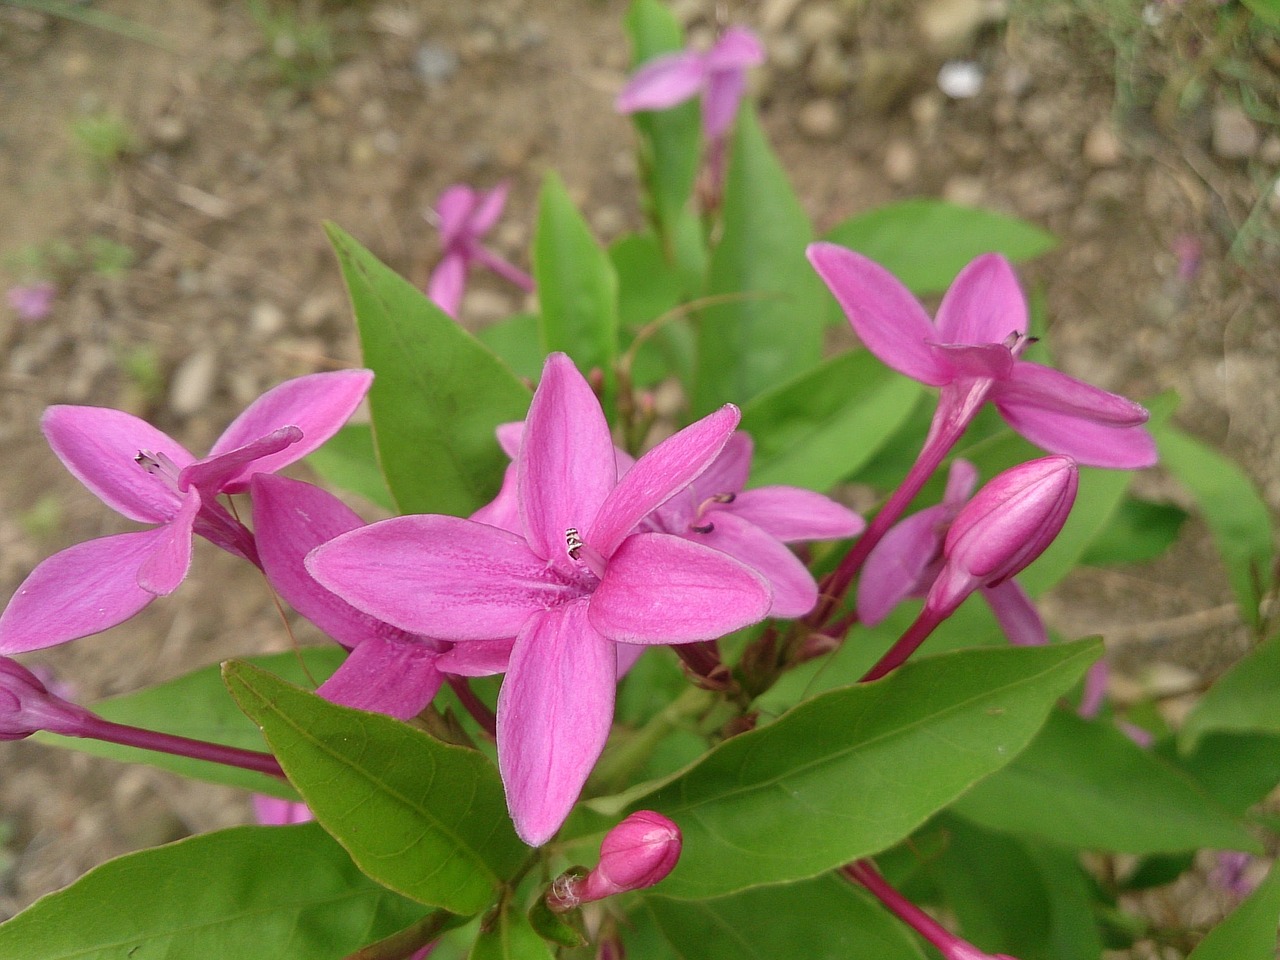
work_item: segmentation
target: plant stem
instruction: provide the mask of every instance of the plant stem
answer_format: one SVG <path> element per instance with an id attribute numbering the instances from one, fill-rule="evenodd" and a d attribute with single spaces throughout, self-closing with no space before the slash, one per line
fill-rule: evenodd
<path id="1" fill-rule="evenodd" d="M 248 750 L 130 726 L 106 720 L 93 714 L 87 714 L 79 732 L 71 735 L 211 762 L 261 773 L 281 779 L 285 776 L 276 758 L 268 753 Z"/>

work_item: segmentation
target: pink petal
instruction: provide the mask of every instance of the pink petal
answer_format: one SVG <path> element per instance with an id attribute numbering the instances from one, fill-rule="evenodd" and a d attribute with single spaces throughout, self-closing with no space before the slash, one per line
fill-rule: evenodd
<path id="1" fill-rule="evenodd" d="M 474 237 L 479 237 L 485 234 L 495 226 L 501 215 L 506 202 L 510 187 L 509 181 L 502 181 L 491 189 L 480 193 L 476 207 L 470 218 L 468 225 L 470 234 Z"/>
<path id="2" fill-rule="evenodd" d="M 718 456 L 739 422 L 740 412 L 734 405 L 727 404 L 719 410 L 686 427 L 642 456 L 618 483 L 584 533 L 584 538 L 605 557 L 609 557 L 640 520 L 692 483 Z"/>
<path id="3" fill-rule="evenodd" d="M 514 639 L 487 641 L 471 641 L 454 645 L 436 660 L 436 666 L 439 671 L 446 674 L 469 677 L 484 677 L 507 672 Z"/>
<path id="4" fill-rule="evenodd" d="M 194 457 L 173 439 L 140 419 L 122 411 L 96 407 L 56 405 L 46 409 L 41 421 L 42 429 L 53 451 L 72 474 L 105 503 L 129 519 L 149 523 L 163 523 L 171 519 L 179 508 L 181 496 L 164 478 L 150 474 L 134 459 L 143 451 L 168 458 L 179 470 L 193 462 Z"/>
<path id="5" fill-rule="evenodd" d="M 248 465 L 257 463 L 302 440 L 303 433 L 297 426 L 285 426 L 240 447 L 217 455 L 198 460 L 182 470 L 179 476 L 179 489 L 197 488 L 203 490 L 211 498 L 222 492 L 233 479 L 246 474 L 253 476 L 257 471 L 247 471 Z"/>
<path id="6" fill-rule="evenodd" d="M 1094 662 L 1086 672 L 1081 700 L 1078 709 L 1079 717 L 1092 718 L 1098 715 L 1106 699 L 1110 671 L 1108 662 L 1105 658 Z"/>
<path id="7" fill-rule="evenodd" d="M 978 473 L 976 467 L 968 461 L 963 459 L 955 459 L 950 466 L 945 490 L 942 503 L 957 512 L 969 498 L 977 487 Z"/>
<path id="8" fill-rule="evenodd" d="M 566 354 L 554 353 L 549 356 L 527 417 L 519 461 L 518 497 L 528 545 L 536 555 L 562 569 L 572 570 L 572 561 L 567 557 L 566 530 L 585 528 L 601 508 L 617 480 L 614 450 L 606 419 L 592 390 Z"/>
<path id="9" fill-rule="evenodd" d="M 612 723 L 616 677 L 616 656 L 613 644 L 597 633 L 588 622 L 586 603 L 578 600 L 533 616 L 516 641 L 498 701 L 497 726 L 499 765 L 515 830 L 526 843 L 537 847 L 551 838 L 567 817 L 606 742 Z"/>
<path id="10" fill-rule="evenodd" d="M 812 610 L 818 599 L 817 585 L 805 565 L 782 543 L 758 527 L 728 511 L 715 511 L 709 517 L 713 522 L 712 532 L 705 534 L 688 534 L 688 540 L 720 551 L 748 566 L 767 580 L 773 593 L 773 603 L 767 615 L 779 618 L 792 618 L 802 616 Z"/>
<path id="11" fill-rule="evenodd" d="M 137 584 L 143 589 L 158 596 L 168 595 L 173 592 L 187 575 L 192 558 L 193 526 L 202 504 L 199 492 L 193 489 L 186 493 L 182 506 L 172 521 L 155 529 L 152 554 L 142 563 L 137 572 Z"/>
<path id="12" fill-rule="evenodd" d="M 357 609 L 318 583 L 305 568 L 304 561 L 310 550 L 349 531 L 364 527 L 364 521 L 337 498 L 321 488 L 296 480 L 265 474 L 256 474 L 251 481 L 253 519 L 259 555 L 265 573 L 272 586 L 292 607 L 339 643 L 351 648 L 373 638 L 394 632 L 394 628 Z"/>
<path id="13" fill-rule="evenodd" d="M 36 567 L 19 588 L 0 617 L 0 653 L 8 655 L 40 649 L 98 633 L 125 621 L 149 604 L 156 596 L 138 585 L 138 571 L 168 532 L 162 527 L 83 542 L 48 558 Z"/>
<path id="14" fill-rule="evenodd" d="M 1072 416 L 1102 424 L 1125 427 L 1138 426 L 1148 421 L 1149 414 L 1142 406 L 1124 397 L 1093 386 L 1052 368 L 1021 360 L 1015 366 L 1008 379 L 997 387 L 993 395 L 997 404 L 1014 403 L 1024 407 L 1032 407 Z"/>
<path id="15" fill-rule="evenodd" d="M 746 87 L 746 75 L 744 70 L 738 69 L 708 70 L 702 102 L 702 125 L 706 140 L 714 142 L 724 137 L 732 127 Z"/>
<path id="16" fill-rule="evenodd" d="M 617 676 L 620 681 L 628 673 L 648 647 L 644 645 L 618 643 L 614 645 L 617 653 Z"/>
<path id="17" fill-rule="evenodd" d="M 838 539 L 856 536 L 865 528 L 865 521 L 858 514 L 825 496 L 803 488 L 778 485 L 739 492 L 732 503 L 716 513 L 729 512 L 755 525 L 776 539 L 785 542 Z"/>
<path id="18" fill-rule="evenodd" d="M 689 100 L 698 94 L 702 87 L 705 70 L 703 56 L 693 51 L 682 51 L 658 57 L 645 63 L 635 72 L 615 100 L 615 111 L 625 114 L 641 111 L 664 110 Z"/>
<path id="19" fill-rule="evenodd" d="M 518 487 L 518 470 L 515 463 L 507 465 L 502 485 L 494 500 L 480 508 L 471 515 L 470 520 L 499 528 L 520 535 L 524 531 L 519 512 Z"/>
<path id="20" fill-rule="evenodd" d="M 429 278 L 426 292 L 429 299 L 452 318 L 457 319 L 465 289 L 468 265 L 467 256 L 458 252 L 448 252 L 437 265 Z"/>
<path id="21" fill-rule="evenodd" d="M 434 210 L 442 244 L 447 250 L 466 234 L 466 229 L 478 199 L 476 193 L 470 186 L 463 184 L 456 184 L 448 187 L 442 192 L 436 203 Z"/>
<path id="22" fill-rule="evenodd" d="M 735 431 L 728 439 L 719 455 L 693 483 L 695 500 L 701 500 L 716 494 L 736 493 L 743 490 L 748 479 L 753 450 L 753 442 L 749 434 L 743 431 Z"/>
<path id="23" fill-rule="evenodd" d="M 211 448 L 210 457 L 230 452 L 267 436 L 282 427 L 291 425 L 300 428 L 304 438 L 277 453 L 262 457 L 245 466 L 236 477 L 228 480 L 222 487 L 223 492 L 236 493 L 247 489 L 249 479 L 255 472 L 270 473 L 299 460 L 325 443 L 349 418 L 366 394 L 373 379 L 372 370 L 346 370 L 307 375 L 281 383 L 261 396 L 237 417 Z"/>
<path id="24" fill-rule="evenodd" d="M 498 442 L 504 453 L 513 461 L 518 459 L 524 431 L 524 421 L 518 421 L 499 425 L 495 431 Z"/>
<path id="25" fill-rule="evenodd" d="M 534 611 L 545 609 L 580 594 L 580 588 L 570 584 L 530 552 L 523 539 L 506 531 L 460 518 L 430 515 L 397 517 L 349 532 L 317 548 L 306 558 L 306 568 L 316 580 L 348 602 L 376 618 L 416 634 L 448 640 L 487 640 L 514 637 Z"/>
<path id="26" fill-rule="evenodd" d="M 726 29 L 719 39 L 706 54 L 706 62 L 709 69 L 714 70 L 736 69 L 741 70 L 760 65 L 765 61 L 765 48 L 755 33 L 743 27 L 735 26 Z"/>
<path id="27" fill-rule="evenodd" d="M 1049 640 L 1045 626 L 1031 599 L 1013 578 L 993 587 L 984 587 L 981 591 L 1006 636 L 1012 644 L 1022 646 L 1039 646 L 1048 644 Z"/>
<path id="28" fill-rule="evenodd" d="M 949 381 L 949 372 L 939 366 L 928 345 L 939 340 L 939 334 L 918 301 L 889 271 L 864 256 L 831 243 L 816 243 L 807 247 L 808 258 L 840 304 L 858 337 L 873 354 L 889 367 L 928 385 L 939 386 Z"/>
<path id="29" fill-rule="evenodd" d="M 604 578 L 590 599 L 590 622 L 602 635 L 619 643 L 666 644 L 715 639 L 766 617 L 773 602 L 767 581 L 747 566 L 718 551 L 687 540 L 664 534 L 639 534 L 625 539 L 611 558 Z"/>
<path id="30" fill-rule="evenodd" d="M 1154 440 L 1143 426 L 1122 427 L 1093 422 L 1077 415 L 1051 411 L 1035 406 L 998 397 L 995 405 L 1010 427 L 1036 445 L 1048 451 L 1069 456 L 1084 465 L 1120 469 L 1138 469 L 1154 465 L 1158 459 Z"/>
<path id="31" fill-rule="evenodd" d="M 950 510 L 946 505 L 938 505 L 915 513 L 892 527 L 868 555 L 859 580 L 857 590 L 857 608 L 859 620 L 868 627 L 878 624 L 905 598 L 925 592 L 936 572 L 935 561 L 940 557 L 943 535 L 943 526 L 948 522 Z"/>
<path id="32" fill-rule="evenodd" d="M 948 370 L 952 378 L 1003 380 L 1009 376 L 1014 368 L 1015 362 L 1012 352 L 1004 345 L 996 343 L 983 345 L 931 344 L 930 348 L 940 369 Z"/>
<path id="33" fill-rule="evenodd" d="M 1013 269 L 1005 259 L 997 254 L 985 254 L 971 261 L 958 275 L 944 296 L 935 319 L 940 342 L 966 345 L 999 344 L 1013 333 L 1024 334 L 1027 328 L 1027 312 L 1026 301 Z"/>
<path id="34" fill-rule="evenodd" d="M 334 703 L 358 709 L 385 714 L 401 720 L 408 720 L 418 715 L 431 701 L 441 686 L 442 678 L 436 666 L 438 647 L 430 643 L 394 638 L 370 637 L 355 648 L 341 666 L 316 692 Z"/>
<path id="35" fill-rule="evenodd" d="M 314 818 L 309 808 L 302 801 L 292 801 L 260 794 L 254 794 L 253 801 L 255 819 L 260 825 L 277 826 L 292 825 L 309 822 Z"/>

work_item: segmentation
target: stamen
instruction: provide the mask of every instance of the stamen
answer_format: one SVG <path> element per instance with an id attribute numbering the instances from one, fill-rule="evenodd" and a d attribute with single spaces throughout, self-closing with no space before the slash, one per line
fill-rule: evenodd
<path id="1" fill-rule="evenodd" d="M 599 579 L 603 579 L 606 566 L 606 560 L 599 552 L 584 542 L 576 528 L 566 528 L 566 546 L 568 555 L 571 559 L 584 565 Z"/>
<path id="2" fill-rule="evenodd" d="M 1007 347 L 1015 359 L 1020 357 L 1023 352 L 1030 346 L 1038 342 L 1040 338 L 1031 336 L 1014 331 L 1009 334 L 1002 343 Z"/>
<path id="3" fill-rule="evenodd" d="M 582 540 L 577 529 L 572 527 L 566 529 L 566 542 L 567 552 L 570 558 L 576 561 L 580 559 L 580 553 L 585 544 Z"/>
<path id="4" fill-rule="evenodd" d="M 142 469 L 150 475 L 158 478 L 167 486 L 176 491 L 178 487 L 179 470 L 174 462 L 165 454 L 140 449 L 133 459 Z"/>
<path id="5" fill-rule="evenodd" d="M 716 503 L 721 504 L 732 504 L 736 499 L 736 493 L 730 492 L 714 494 L 710 499 Z"/>
<path id="6" fill-rule="evenodd" d="M 697 533 L 706 534 L 713 532 L 714 528 L 714 523 L 710 522 L 690 524 L 690 530 Z"/>

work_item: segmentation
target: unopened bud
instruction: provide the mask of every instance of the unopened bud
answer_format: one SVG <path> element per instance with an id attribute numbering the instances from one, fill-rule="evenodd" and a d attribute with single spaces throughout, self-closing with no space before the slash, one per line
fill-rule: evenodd
<path id="1" fill-rule="evenodd" d="M 682 849 L 682 837 L 679 829 L 672 821 L 652 811 L 640 811 L 625 818 L 606 835 L 601 845 L 600 861 L 595 869 L 584 875 L 579 868 L 566 872 L 554 881 L 546 897 L 547 906 L 555 913 L 567 912 L 582 904 L 592 902 L 622 893 L 654 886 L 667 876 L 677 863 Z"/>
<path id="2" fill-rule="evenodd" d="M 1052 456 L 1025 463 L 1001 473 L 981 489 L 957 515 L 948 532 L 943 547 L 944 565 L 929 593 L 925 607 L 949 615 L 974 589 L 998 585 L 1024 569 L 1047 548 L 1061 530 L 1075 499 L 1078 483 L 1078 467 L 1070 457 Z"/>
<path id="3" fill-rule="evenodd" d="M 78 735 L 88 711 L 51 693 L 35 675 L 16 661 L 6 657 L 0 657 L 0 740 L 20 740 L 42 730 L 73 736 Z"/>

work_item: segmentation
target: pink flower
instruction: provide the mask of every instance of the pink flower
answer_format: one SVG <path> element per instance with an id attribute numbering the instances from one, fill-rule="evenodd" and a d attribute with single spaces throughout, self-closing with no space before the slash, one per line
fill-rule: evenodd
<path id="1" fill-rule="evenodd" d="M 472 264 L 481 264 L 526 291 L 533 291 L 533 278 L 482 246 L 481 239 L 496 224 L 505 204 L 509 186 L 505 181 L 486 193 L 462 184 L 452 185 L 443 192 L 429 218 L 436 223 L 441 237 L 443 255 L 428 281 L 427 296 L 450 316 L 457 317 L 465 288 L 467 274 Z"/>
<path id="2" fill-rule="evenodd" d="M 314 817 L 308 806 L 300 801 L 293 801 L 261 794 L 255 794 L 252 799 L 255 818 L 259 824 L 271 826 L 281 826 L 299 824 L 312 821 Z"/>
<path id="3" fill-rule="evenodd" d="M 547 896 L 547 905 L 555 912 L 566 912 L 580 905 L 631 891 L 649 888 L 664 879 L 677 864 L 682 848 L 682 836 L 677 824 L 654 811 L 639 811 L 628 816 L 607 833 L 602 843 L 598 866 L 584 876 L 579 871 L 571 871 L 556 879 Z"/>
<path id="4" fill-rule="evenodd" d="M 605 743 L 612 721 L 619 644 L 670 644 L 712 639 L 764 618 L 772 601 L 768 586 L 755 572 L 718 551 L 661 533 L 632 533 L 639 521 L 692 482 L 716 458 L 738 422 L 738 410 L 729 404 L 646 453 L 620 481 L 607 423 L 595 395 L 565 354 L 549 356 L 527 418 L 517 464 L 520 533 L 456 517 L 428 515 L 396 518 L 346 533 L 310 554 L 308 568 L 318 581 L 356 607 L 403 630 L 459 643 L 514 640 L 496 712 L 499 764 L 516 830 L 531 846 L 547 842 L 565 820 Z"/>
<path id="5" fill-rule="evenodd" d="M 188 573 L 194 532 L 232 553 L 258 564 L 254 537 L 216 498 L 221 494 L 245 491 L 253 474 L 278 470 L 312 452 L 336 432 L 363 398 L 373 373 L 360 370 L 311 375 L 282 383 L 251 404 L 216 441 L 208 457 L 198 459 L 166 434 L 126 412 L 97 407 L 57 406 L 47 409 L 41 425 L 52 448 L 68 469 L 97 496 L 128 519 L 156 525 L 147 530 L 110 536 L 79 544 L 50 557 L 31 572 L 0 617 L 0 653 L 15 653 L 39 649 L 96 633 L 127 620 L 157 597 L 173 592 Z"/>
<path id="6" fill-rule="evenodd" d="M 839 301 L 859 338 L 886 365 L 925 384 L 942 388 L 943 401 L 955 417 L 971 417 L 976 407 L 989 398 L 1010 426 L 1034 444 L 1087 465 L 1128 469 L 1149 466 L 1157 462 L 1154 441 L 1142 425 L 1149 415 L 1142 407 L 1120 396 L 1098 389 L 1050 368 L 1019 359 L 1028 342 L 1026 302 L 1010 264 L 997 254 L 982 255 L 965 267 L 948 290 L 933 322 L 908 290 L 884 268 L 862 255 L 827 242 L 810 245 L 808 258 Z"/>
<path id="7" fill-rule="evenodd" d="M 35 674 L 11 658 L 0 656 L 0 741 L 19 740 L 44 730 L 71 736 L 79 736 L 90 716 L 88 711 L 52 693 Z"/>
<path id="8" fill-rule="evenodd" d="M 11 287 L 7 292 L 7 299 L 10 306 L 15 312 L 19 320 L 25 323 L 34 322 L 45 318 L 51 311 L 58 288 L 50 281 L 40 281 L 29 284 Z"/>
<path id="9" fill-rule="evenodd" d="M 745 28 L 731 27 L 704 53 L 688 50 L 660 56 L 641 65 L 616 98 L 615 109 L 624 114 L 668 109 L 700 95 L 702 99 L 702 124 L 706 139 L 713 142 L 722 139 L 731 127 L 746 86 L 746 70 L 764 62 L 766 52 L 756 35 Z"/>

